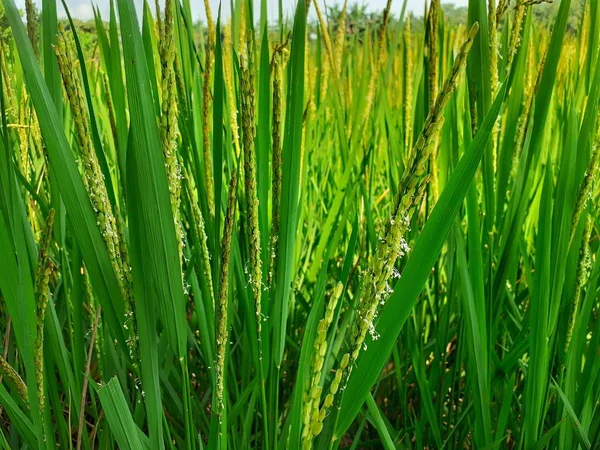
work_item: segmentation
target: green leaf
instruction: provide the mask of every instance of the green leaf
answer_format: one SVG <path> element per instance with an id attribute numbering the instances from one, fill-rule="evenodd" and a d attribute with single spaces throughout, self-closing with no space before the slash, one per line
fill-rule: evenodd
<path id="1" fill-rule="evenodd" d="M 118 381 L 116 378 L 112 378 L 109 382 L 102 386 L 96 388 L 100 401 L 111 431 L 114 436 L 119 448 L 126 450 L 144 450 L 139 435 L 140 431 L 134 421 Z"/>
<path id="2" fill-rule="evenodd" d="M 294 23 L 289 66 L 286 116 L 282 156 L 283 172 L 281 200 L 281 222 L 279 236 L 279 253 L 276 258 L 275 294 L 272 298 L 273 304 L 273 361 L 276 367 L 280 367 L 284 352 L 291 287 L 295 268 L 295 248 L 297 233 L 297 223 L 299 210 L 300 190 L 301 154 L 304 99 L 305 36 L 306 32 L 306 5 L 304 1 L 298 1 Z"/>
<path id="3" fill-rule="evenodd" d="M 167 176 L 153 100 L 151 84 L 135 8 L 132 0 L 120 0 L 118 4 L 122 37 L 129 44 L 124 46 L 124 54 L 131 125 L 130 132 L 130 143 L 127 153 L 127 196 L 134 295 L 139 329 L 139 343 L 143 385 L 152 441 L 161 448 L 164 444 L 162 419 L 163 413 L 158 370 L 159 363 L 157 326 L 159 318 L 171 350 L 183 363 L 186 357 L 187 326 L 186 322 L 181 270 L 175 224 L 171 206 Z"/>

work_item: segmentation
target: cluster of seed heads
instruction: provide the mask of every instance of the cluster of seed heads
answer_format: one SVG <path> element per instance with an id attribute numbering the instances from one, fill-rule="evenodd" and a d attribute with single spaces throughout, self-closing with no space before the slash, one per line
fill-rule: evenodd
<path id="1" fill-rule="evenodd" d="M 443 110 L 457 82 L 459 73 L 466 62 L 466 58 L 478 30 L 478 24 L 474 24 L 460 50 L 456 58 L 450 74 L 430 109 L 425 125 L 412 150 L 404 173 L 401 179 L 398 192 L 393 201 L 393 211 L 385 235 L 379 243 L 376 252 L 364 274 L 362 292 L 358 301 L 356 316 L 352 328 L 350 352 L 342 358 L 343 366 L 338 369 L 332 385 L 336 389 L 329 389 L 332 395 L 331 402 L 341 382 L 345 387 L 353 365 L 364 346 L 367 333 L 377 336 L 374 327 L 374 320 L 378 308 L 390 289 L 388 281 L 394 273 L 397 259 L 409 249 L 404 237 L 410 226 L 410 219 L 423 198 L 429 177 L 426 172 L 433 141 L 443 122 Z"/>
<path id="2" fill-rule="evenodd" d="M 29 405 L 28 394 L 28 389 L 26 384 L 15 369 L 14 369 L 2 355 L 0 355 L 0 371 L 4 377 L 6 377 L 9 381 L 14 387 L 17 393 L 23 402 L 27 405 Z"/>
<path id="3" fill-rule="evenodd" d="M 287 50 L 284 43 L 274 49 L 272 58 L 271 67 L 273 82 L 272 107 L 272 215 L 270 235 L 270 262 L 269 273 L 267 284 L 271 286 L 272 276 L 275 271 L 275 267 L 276 256 L 278 252 L 278 238 L 280 222 L 282 179 L 282 100 L 283 96 L 282 69 L 286 58 Z"/>
<path id="4" fill-rule="evenodd" d="M 90 128 L 90 116 L 83 92 L 77 61 L 73 55 L 72 43 L 65 31 L 61 29 L 56 40 L 55 51 L 59 67 L 75 123 L 75 129 L 79 144 L 84 175 L 83 180 L 96 215 L 98 225 L 107 247 L 111 264 L 116 275 L 122 297 L 124 301 L 125 315 L 133 318 L 133 297 L 131 283 L 131 271 L 125 239 L 124 225 L 118 214 L 114 213 L 109 198 L 103 174 L 92 142 Z M 132 336 L 136 336 L 136 328 L 134 323 L 131 332 Z M 136 354 L 135 348 L 130 348 L 131 354 Z M 131 339 L 130 343 L 135 343 L 135 339 Z"/>
<path id="5" fill-rule="evenodd" d="M 247 230 L 249 245 L 249 278 L 254 297 L 258 336 L 260 348 L 262 313 L 261 303 L 262 285 L 262 276 L 259 219 L 259 204 L 257 190 L 257 174 L 255 155 L 255 139 L 256 129 L 255 106 L 254 70 L 254 53 L 252 37 L 252 33 L 247 33 L 246 59 L 242 61 L 241 81 L 242 93 L 242 120 L 245 188 L 247 215 Z"/>
<path id="6" fill-rule="evenodd" d="M 343 291 L 343 283 L 338 283 L 333 292 L 327 306 L 324 317 L 319 323 L 315 340 L 311 369 L 303 397 L 303 430 L 302 437 L 303 449 L 311 448 L 313 438 L 321 433 L 323 426 L 323 421 L 328 410 L 332 405 L 335 394 L 339 387 L 343 369 L 336 372 L 329 392 L 321 404 L 323 369 L 328 346 L 327 333 L 334 319 L 336 309 Z M 345 355 L 341 363 L 347 365 L 350 355 Z"/>

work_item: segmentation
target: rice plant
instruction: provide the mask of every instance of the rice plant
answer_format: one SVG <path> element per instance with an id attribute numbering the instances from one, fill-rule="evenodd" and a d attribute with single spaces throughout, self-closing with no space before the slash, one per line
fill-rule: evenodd
<path id="1" fill-rule="evenodd" d="M 22 13 L 13 0 L 3 0 L 0 15 L 0 440 L 1 448 L 152 449 L 496 449 L 591 449 L 600 446 L 600 28 L 599 0 L 561 0 L 552 6 L 540 0 L 471 0 L 458 21 L 439 0 L 425 1 L 423 18 L 407 10 L 407 2 L 388 0 L 380 14 L 362 15 L 352 1 L 330 6 L 321 0 L 298 0 L 291 11 L 266 1 L 232 0 L 227 18 L 204 1 L 204 23 L 194 23 L 191 0 L 136 1 L 111 0 L 108 17 L 94 6 L 94 21 L 85 27 L 70 17 L 60 18 L 56 1 L 26 2 Z"/>

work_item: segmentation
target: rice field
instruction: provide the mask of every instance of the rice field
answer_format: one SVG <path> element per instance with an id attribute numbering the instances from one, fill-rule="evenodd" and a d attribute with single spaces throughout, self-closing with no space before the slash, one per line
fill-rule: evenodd
<path id="1" fill-rule="evenodd" d="M 322 1 L 299 0 L 293 10 L 270 11 L 268 1 L 232 0 L 227 18 L 205 1 L 202 23 L 194 23 L 191 0 L 143 1 L 111 0 L 108 17 L 96 10 L 91 33 L 70 18 L 58 18 L 58 1 L 26 2 L 22 12 L 12 0 L 4 0 L 0 13 L 0 439 L 2 449 L 430 449 L 591 449 L 600 447 L 600 112 L 600 1 L 561 0 L 551 6 L 536 0 L 470 0 L 463 21 L 451 21 L 438 0 L 426 1 L 424 18 L 408 12 L 407 2 L 389 0 L 384 10 L 358 25 L 348 2 L 330 8 Z M 546 22 L 538 12 L 551 11 Z"/>

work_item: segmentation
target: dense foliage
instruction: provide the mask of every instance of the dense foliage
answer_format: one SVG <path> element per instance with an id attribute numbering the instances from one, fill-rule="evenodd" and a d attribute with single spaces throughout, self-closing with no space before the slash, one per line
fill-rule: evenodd
<path id="1" fill-rule="evenodd" d="M 226 22 L 206 4 L 206 25 L 193 24 L 189 0 L 157 1 L 158 16 L 145 1 L 140 15 L 133 0 L 112 0 L 110 16 L 85 24 L 57 18 L 56 1 L 44 0 L 40 14 L 29 0 L 22 15 L 12 0 L 5 0 L 0 20 L 0 431 L 1 448 L 153 449 L 516 448 L 593 448 L 600 444 L 600 262 L 599 253 L 600 75 L 600 2 L 562 0 L 543 21 L 539 13 L 551 7 L 534 0 L 470 1 L 465 16 L 432 0 L 421 22 L 390 1 L 383 13 L 372 15 L 348 3 L 325 11 L 324 2 L 299 0 L 293 17 L 266 24 L 267 1 L 232 0 L 233 16 Z"/>

